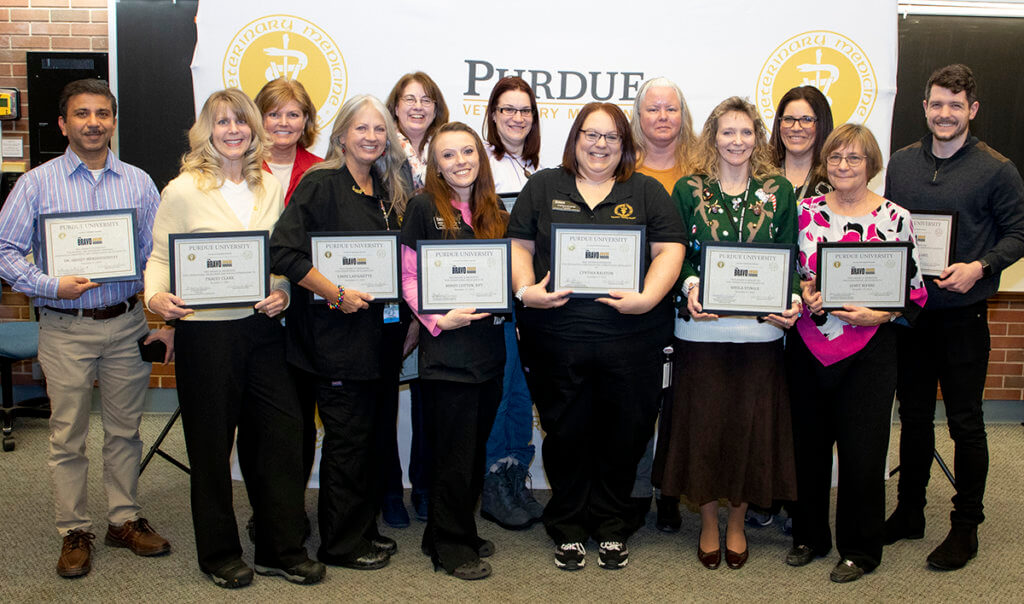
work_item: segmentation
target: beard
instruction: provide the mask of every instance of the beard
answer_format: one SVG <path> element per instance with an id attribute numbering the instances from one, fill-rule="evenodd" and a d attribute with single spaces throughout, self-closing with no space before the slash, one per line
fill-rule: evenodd
<path id="1" fill-rule="evenodd" d="M 954 140 L 960 137 L 967 131 L 969 122 L 967 121 L 959 122 L 957 127 L 953 134 L 949 135 L 941 135 L 936 132 L 936 129 L 932 121 L 928 121 L 928 125 L 929 129 L 932 133 L 934 139 L 942 142 L 946 142 Z"/>

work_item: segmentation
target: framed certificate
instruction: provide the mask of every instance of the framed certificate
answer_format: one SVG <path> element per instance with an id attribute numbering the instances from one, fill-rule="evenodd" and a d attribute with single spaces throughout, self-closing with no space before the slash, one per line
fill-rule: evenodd
<path id="1" fill-rule="evenodd" d="M 43 214 L 39 216 L 40 241 L 39 268 L 52 277 L 73 276 L 87 277 L 94 282 L 106 282 L 142 279 L 142 272 L 138 259 L 137 246 L 136 209 L 129 209 Z"/>
<path id="2" fill-rule="evenodd" d="M 572 290 L 571 297 L 594 298 L 607 296 L 610 291 L 627 291 L 640 292 L 642 289 L 646 255 L 646 229 L 643 225 L 635 226 L 551 224 L 551 291 Z"/>
<path id="3" fill-rule="evenodd" d="M 875 310 L 899 311 L 904 308 L 909 298 L 912 243 L 908 242 L 840 242 L 832 243 L 820 242 L 817 249 L 818 263 L 818 286 L 822 295 L 823 309 L 827 310 L 842 309 L 844 305 L 862 306 Z"/>
<path id="4" fill-rule="evenodd" d="M 183 299 L 187 307 L 196 308 L 251 306 L 267 297 L 269 289 L 269 231 L 228 232 L 188 234 L 169 234 L 171 292 Z"/>
<path id="5" fill-rule="evenodd" d="M 716 242 L 705 242 L 701 251 L 701 269 L 700 302 L 705 312 L 723 315 L 755 315 L 780 314 L 792 306 L 792 279 L 795 267 L 796 244 L 755 244 Z"/>
<path id="6" fill-rule="evenodd" d="M 442 314 L 456 308 L 475 308 L 477 312 L 507 313 L 512 311 L 512 298 L 510 289 L 511 249 L 510 239 L 488 240 L 422 240 L 417 242 L 418 266 L 418 285 L 419 313 Z"/>
<path id="7" fill-rule="evenodd" d="M 333 283 L 373 295 L 376 301 L 397 301 L 400 295 L 399 250 L 399 232 L 380 231 L 376 232 L 353 232 L 311 233 L 311 257 L 314 267 Z M 312 301 L 322 303 L 327 303 L 322 297 L 311 292 Z"/>
<path id="8" fill-rule="evenodd" d="M 958 212 L 950 212 L 919 210 L 911 213 L 913 228 L 917 241 L 918 254 L 922 276 L 937 278 L 947 266 L 953 263 L 957 230 L 958 218 Z"/>

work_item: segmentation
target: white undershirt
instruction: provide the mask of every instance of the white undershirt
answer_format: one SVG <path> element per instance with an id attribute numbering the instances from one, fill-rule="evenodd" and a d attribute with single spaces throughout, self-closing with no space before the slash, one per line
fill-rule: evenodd
<path id="1" fill-rule="evenodd" d="M 234 183 L 229 180 L 225 179 L 224 183 L 219 190 L 228 205 L 236 215 L 243 226 L 248 228 L 254 209 L 256 198 L 255 194 L 248 188 L 248 183 L 244 180 L 240 183 Z"/>
<path id="2" fill-rule="evenodd" d="M 101 168 L 99 169 L 89 169 L 90 172 L 94 178 L 95 181 L 98 181 L 100 177 L 105 170 L 105 168 Z"/>
<path id="3" fill-rule="evenodd" d="M 283 190 L 287 192 L 290 180 L 294 163 L 284 164 L 276 164 L 267 162 L 267 164 L 273 174 L 281 184 Z"/>

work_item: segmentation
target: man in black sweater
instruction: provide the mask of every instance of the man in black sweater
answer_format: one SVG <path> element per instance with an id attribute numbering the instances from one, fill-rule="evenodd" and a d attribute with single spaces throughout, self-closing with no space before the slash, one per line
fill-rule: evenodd
<path id="1" fill-rule="evenodd" d="M 924 537 L 926 491 L 934 448 L 934 420 L 937 384 L 941 384 L 949 431 L 955 445 L 954 467 L 956 479 L 950 534 L 928 557 L 928 565 L 939 570 L 961 569 L 978 551 L 977 527 L 983 520 L 983 497 L 988 467 L 988 452 L 982 405 L 990 345 L 986 300 L 997 292 L 1001 272 L 1024 255 L 1024 185 L 1014 164 L 968 132 L 969 123 L 979 111 L 974 75 L 966 65 L 953 64 L 934 71 L 925 88 L 924 110 L 930 135 L 892 155 L 888 168 L 885 197 L 913 212 L 923 210 L 956 212 L 958 225 L 953 260 L 936 279 L 927 281 L 928 301 L 914 328 L 900 330 L 898 392 L 901 425 L 898 506 L 885 524 L 885 543 L 890 544 L 904 538 L 916 539 Z"/>

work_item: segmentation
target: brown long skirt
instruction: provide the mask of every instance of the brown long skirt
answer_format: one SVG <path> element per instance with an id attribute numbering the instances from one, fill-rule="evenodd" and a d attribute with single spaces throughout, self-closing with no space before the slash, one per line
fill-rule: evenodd
<path id="1" fill-rule="evenodd" d="M 796 486 L 790 406 L 781 339 L 767 343 L 714 343 L 686 342 L 676 339 L 673 367 L 673 399 L 670 408 L 663 411 L 653 475 L 665 496 L 684 496 L 697 505 L 724 498 L 736 505 L 747 502 L 768 508 L 773 500 L 796 500 Z"/>

